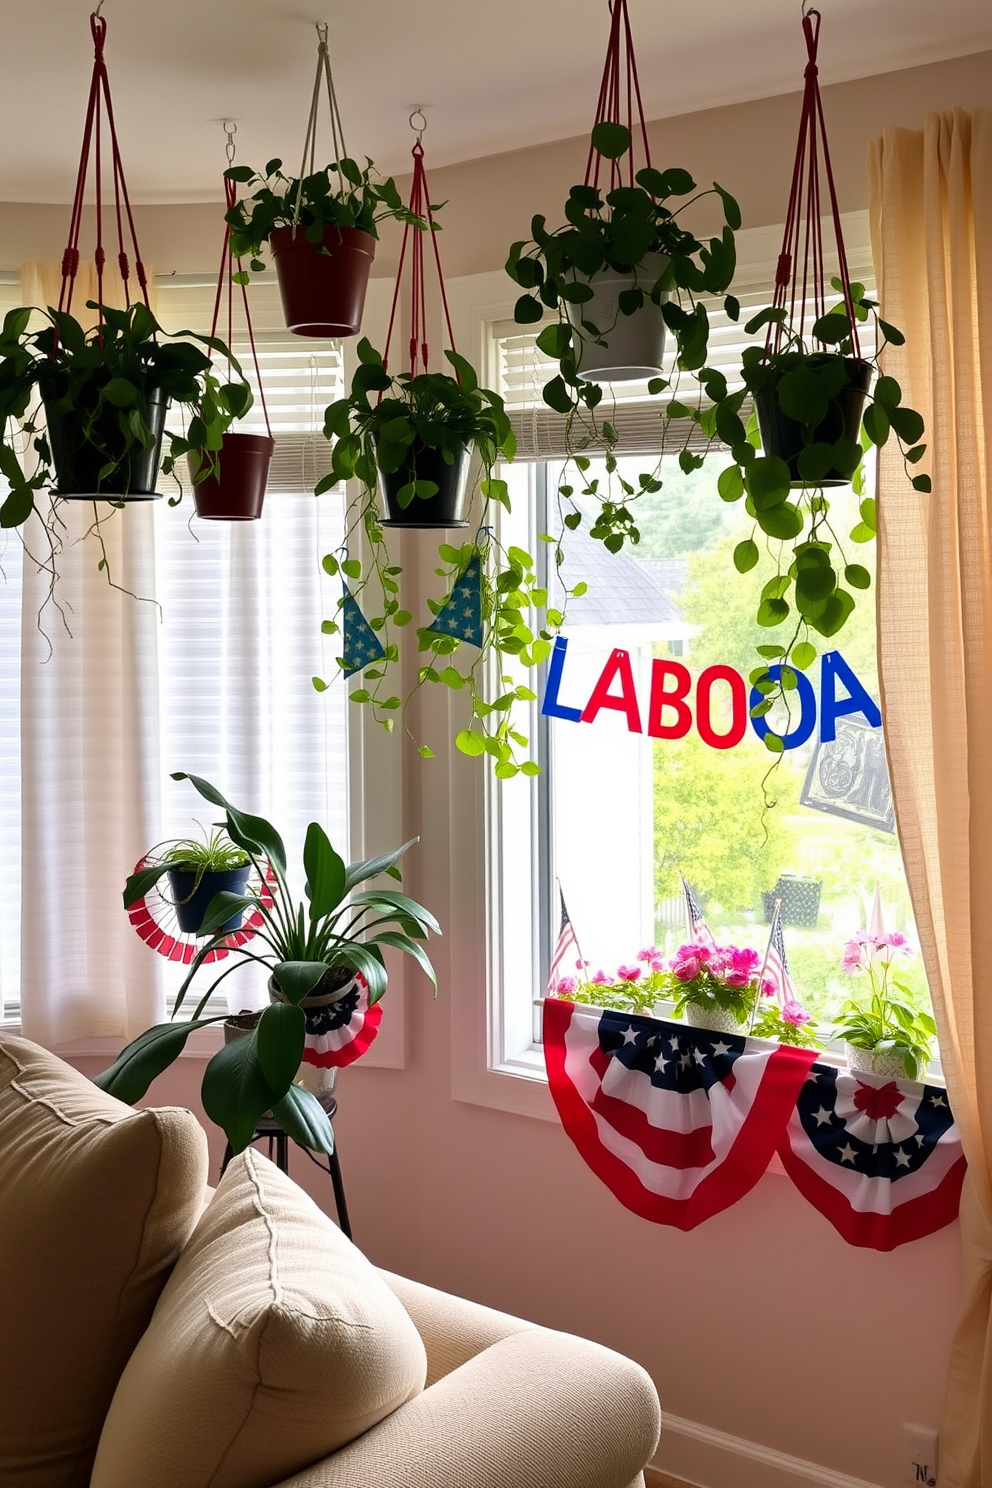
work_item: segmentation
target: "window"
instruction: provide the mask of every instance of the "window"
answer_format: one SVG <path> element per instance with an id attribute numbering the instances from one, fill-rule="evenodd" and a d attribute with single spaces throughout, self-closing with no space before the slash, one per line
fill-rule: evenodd
<path id="1" fill-rule="evenodd" d="M 782 899 L 785 939 L 793 981 L 811 1011 L 826 1018 L 854 988 L 839 968 L 844 940 L 870 921 L 878 890 L 888 928 L 916 939 L 891 808 L 881 735 L 861 713 L 839 713 L 835 745 L 817 747 L 818 732 L 775 762 L 748 726 L 739 746 L 724 751 L 700 736 L 694 696 L 698 676 L 712 665 L 730 666 L 746 678 L 757 663 L 754 644 L 780 639 L 752 623 L 755 572 L 736 583 L 730 554 L 743 513 L 717 496 L 718 455 L 688 477 L 666 456 L 663 492 L 638 502 L 642 543 L 614 558 L 579 533 L 568 538 L 568 582 L 586 579 L 590 593 L 570 607 L 563 636 L 569 642 L 557 700 L 566 708 L 582 710 L 615 647 L 629 652 L 640 709 L 646 716 L 652 667 L 661 658 L 680 665 L 691 678 L 692 725 L 685 737 L 651 738 L 616 709 L 604 708 L 591 724 L 532 716 L 535 753 L 544 771 L 535 781 L 512 780 L 490 789 L 490 905 L 496 924 L 492 971 L 501 1046 L 491 1051 L 490 1068 L 528 1065 L 527 1044 L 540 1035 L 532 1004 L 543 993 L 558 922 L 559 883 L 585 959 L 611 976 L 650 944 L 670 953 L 686 936 L 680 870 L 690 882 L 718 939 L 765 949 L 773 900 Z M 494 324 L 494 364 L 530 465 L 510 472 L 517 540 L 525 536 L 523 508 L 532 531 L 549 530 L 561 461 L 561 421 L 539 404 L 549 363 L 535 350 L 532 333 L 503 320 Z M 641 388 L 618 386 L 615 415 L 627 477 L 652 467 L 659 417 Z M 872 699 L 878 699 L 871 594 L 837 640 L 836 649 Z M 744 234 L 741 300 L 746 310 L 770 298 L 769 264 L 750 259 Z M 740 331 L 716 312 L 712 362 L 726 370 L 734 364 Z M 729 684 L 717 679 L 710 690 L 706 716 L 717 736 L 729 728 Z M 824 688 L 843 705 L 850 689 L 821 674 L 818 659 L 809 677 L 819 707 Z M 918 955 L 899 971 L 921 1006 L 929 1000 Z M 854 273 L 868 277 L 867 242 L 855 232 L 848 244 Z M 836 527 L 845 535 L 859 519 L 852 496 Z M 661 716 L 674 734 L 678 717 L 670 710 Z M 785 720 L 768 720 L 783 733 Z"/>
<path id="2" fill-rule="evenodd" d="M 208 824 L 217 814 L 191 790 L 167 778 L 174 769 L 198 773 L 215 782 L 237 803 L 271 817 L 286 837 L 291 862 L 299 862 L 306 823 L 320 819 L 341 852 L 347 854 L 349 834 L 348 718 L 344 687 L 317 694 L 310 677 L 333 674 L 332 650 L 321 640 L 320 623 L 329 602 L 321 587 L 320 557 L 342 541 L 344 514 L 340 490 L 314 500 L 312 486 L 327 468 L 328 448 L 320 433 L 325 405 L 341 393 L 344 375 L 338 344 L 302 341 L 284 330 L 274 283 L 252 287 L 252 311 L 272 426 L 277 442 L 263 519 L 256 524 L 194 522 L 188 480 L 184 501 L 174 509 L 163 500 L 155 506 L 155 588 L 162 610 L 158 638 L 159 728 L 149 747 L 160 759 L 161 838 L 190 835 L 191 818 Z M 5 538 L 0 589 L 0 850 L 3 880 L 0 901 L 0 1012 L 10 1018 L 18 1011 L 20 817 L 19 772 L 20 602 L 21 549 L 17 534 Z M 158 316 L 165 329 L 209 328 L 215 288 L 205 279 L 159 282 Z M 249 969 L 225 982 L 232 1003 L 258 974 Z M 249 348 L 235 326 L 235 352 L 253 381 Z M 260 407 L 256 406 L 241 428 L 265 431 Z M 167 965 L 167 993 L 174 996 L 183 970 Z M 17 284 L 0 283 L 0 295 L 17 304 Z"/>

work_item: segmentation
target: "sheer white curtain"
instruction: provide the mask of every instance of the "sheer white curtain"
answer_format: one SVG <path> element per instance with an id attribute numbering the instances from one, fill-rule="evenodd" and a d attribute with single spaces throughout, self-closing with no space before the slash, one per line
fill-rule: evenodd
<path id="1" fill-rule="evenodd" d="M 101 549 L 91 530 L 98 512 L 94 503 L 59 503 L 58 583 L 51 595 L 49 571 L 32 561 L 46 546 L 39 518 L 25 526 L 21 637 L 21 1016 L 24 1035 L 49 1046 L 88 1035 L 133 1035 L 161 1015 L 165 1000 L 160 972 L 131 930 L 119 898 L 125 875 L 157 834 L 158 731 L 157 610 L 155 604 L 154 503 L 140 503 L 124 512 L 100 505 L 99 516 L 108 569 L 100 570 Z M 58 303 L 58 267 L 33 261 L 22 267 L 22 303 L 43 306 Z M 72 311 L 85 325 L 93 322 L 85 303 L 96 293 L 92 266 L 83 264 Z M 117 286 L 106 295 L 109 303 L 121 303 Z"/>
<path id="2" fill-rule="evenodd" d="M 168 773 L 180 769 L 204 775 L 238 804 L 272 818 L 298 853 L 307 820 L 322 820 L 343 852 L 347 844 L 347 751 L 343 687 L 318 696 L 309 679 L 333 673 L 320 636 L 320 620 L 331 604 L 321 595 L 320 556 L 339 543 L 343 519 L 340 500 L 271 488 L 259 523 L 229 524 L 190 521 L 190 497 L 175 509 L 163 501 L 99 510 L 111 580 L 99 568 L 91 504 L 61 503 L 59 516 L 64 525 L 55 594 L 49 598 L 47 575 L 24 559 L 21 650 L 22 864 L 21 917 L 21 1016 L 24 1035 L 49 1046 L 92 1035 L 131 1037 L 166 1013 L 166 996 L 180 975 L 136 936 L 120 903 L 125 878 L 146 850 L 168 836 L 184 836 L 219 813 Z M 28 266 L 21 279 L 24 303 L 52 303 L 54 266 Z M 227 980 L 232 1006 L 259 998 L 259 978 L 240 974 Z M 315 401 L 321 407 L 339 391 L 327 385 Z M 29 551 L 41 547 L 38 530 L 25 534 Z"/>

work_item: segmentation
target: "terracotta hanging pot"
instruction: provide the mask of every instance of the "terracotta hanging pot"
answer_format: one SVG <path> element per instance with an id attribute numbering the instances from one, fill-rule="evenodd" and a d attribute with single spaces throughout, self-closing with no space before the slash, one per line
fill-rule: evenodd
<path id="1" fill-rule="evenodd" d="M 279 227 L 271 233 L 270 242 L 287 328 L 295 334 L 310 337 L 333 338 L 355 335 L 360 330 L 368 281 L 377 242 L 371 234 L 355 228 L 329 226 L 325 229 L 321 246 L 314 244 L 306 237 L 304 227 Z"/>
<path id="2" fill-rule="evenodd" d="M 764 455 L 782 458 L 789 467 L 793 486 L 803 487 L 807 484 L 830 487 L 850 484 L 850 477 L 835 469 L 830 469 L 822 479 L 807 483 L 799 476 L 798 461 L 804 449 L 814 442 L 832 444 L 842 439 L 858 444 L 864 406 L 872 376 L 872 365 L 862 360 L 847 357 L 843 362 L 848 381 L 831 401 L 826 417 L 812 428 L 784 413 L 780 407 L 775 386 L 757 390 L 754 400 Z M 813 370 L 823 363 L 817 353 L 806 360 Z M 825 352 L 823 360 L 831 355 Z"/>
<path id="3" fill-rule="evenodd" d="M 65 381 L 58 372 L 40 380 L 39 387 L 44 405 L 49 443 L 56 475 L 55 491 L 59 498 L 81 500 L 146 501 L 160 498 L 155 488 L 161 461 L 161 448 L 169 399 L 162 389 L 150 389 L 146 395 L 145 417 L 154 442 L 147 448 L 123 449 L 117 409 L 108 405 L 94 423 L 88 423 L 86 410 L 77 406 L 70 409 L 58 406 L 65 393 Z M 101 472 L 110 460 L 115 461 L 115 468 L 104 476 Z"/>
<path id="4" fill-rule="evenodd" d="M 407 458 L 397 471 L 386 473 L 379 471 L 379 490 L 384 513 L 383 524 L 396 527 L 417 528 L 453 528 L 468 526 L 469 482 L 472 448 L 471 442 L 464 442 L 450 465 L 445 461 L 441 450 L 428 447 L 416 440 L 410 447 Z M 400 490 L 414 480 L 430 481 L 438 487 L 437 494 L 427 498 L 416 496 L 405 508 L 399 504 L 398 495 Z"/>
<path id="5" fill-rule="evenodd" d="M 270 464 L 275 448 L 275 441 L 271 436 L 243 433 L 227 433 L 223 436 L 218 475 L 210 474 L 201 482 L 194 482 L 198 464 L 191 455 L 188 459 L 190 475 L 194 481 L 193 496 L 197 516 L 203 519 L 237 521 L 255 520 L 261 516 Z"/>
<path id="6" fill-rule="evenodd" d="M 589 339 L 582 343 L 578 369 L 580 376 L 596 382 L 613 382 L 648 379 L 661 376 L 666 330 L 660 306 L 645 296 L 645 303 L 631 314 L 624 314 L 619 307 L 619 295 L 636 287 L 651 288 L 670 261 L 662 254 L 648 254 L 642 262 L 638 276 L 607 267 L 595 274 L 588 282 L 593 291 L 592 299 L 579 303 L 568 303 L 566 309 L 572 325 L 578 327 L 583 319 L 601 329 L 603 346 Z"/>

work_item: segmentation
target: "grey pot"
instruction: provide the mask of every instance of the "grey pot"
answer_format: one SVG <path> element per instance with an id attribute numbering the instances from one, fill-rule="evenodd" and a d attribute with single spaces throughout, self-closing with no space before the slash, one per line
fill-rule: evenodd
<path id="1" fill-rule="evenodd" d="M 666 330 L 660 306 L 649 300 L 630 316 L 619 310 L 619 294 L 636 286 L 648 291 L 670 262 L 663 254 L 646 255 L 637 276 L 604 267 L 588 281 L 593 289 L 593 298 L 581 304 L 568 304 L 566 308 L 571 324 L 577 328 L 582 320 L 589 320 L 602 331 L 605 345 L 583 342 L 578 368 L 580 375 L 592 381 L 607 382 L 643 380 L 662 375 Z"/>

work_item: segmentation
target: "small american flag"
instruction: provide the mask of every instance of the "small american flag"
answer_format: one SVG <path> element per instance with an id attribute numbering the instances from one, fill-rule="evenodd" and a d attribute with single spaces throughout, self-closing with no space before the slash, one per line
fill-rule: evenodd
<path id="1" fill-rule="evenodd" d="M 787 1002 L 798 1001 L 789 973 L 784 941 L 781 917 L 781 900 L 776 899 L 771 929 L 761 979 L 770 981 L 774 986 L 773 1000 L 781 1009 Z"/>
<path id="2" fill-rule="evenodd" d="M 717 943 L 705 920 L 702 910 L 688 882 L 680 875 L 685 899 L 688 940 L 715 947 Z"/>
<path id="3" fill-rule="evenodd" d="M 562 892 L 559 885 L 561 916 L 559 934 L 553 951 L 549 973 L 548 990 L 553 992 L 561 978 L 567 975 L 573 975 L 582 964 L 582 956 L 567 910 Z"/>

